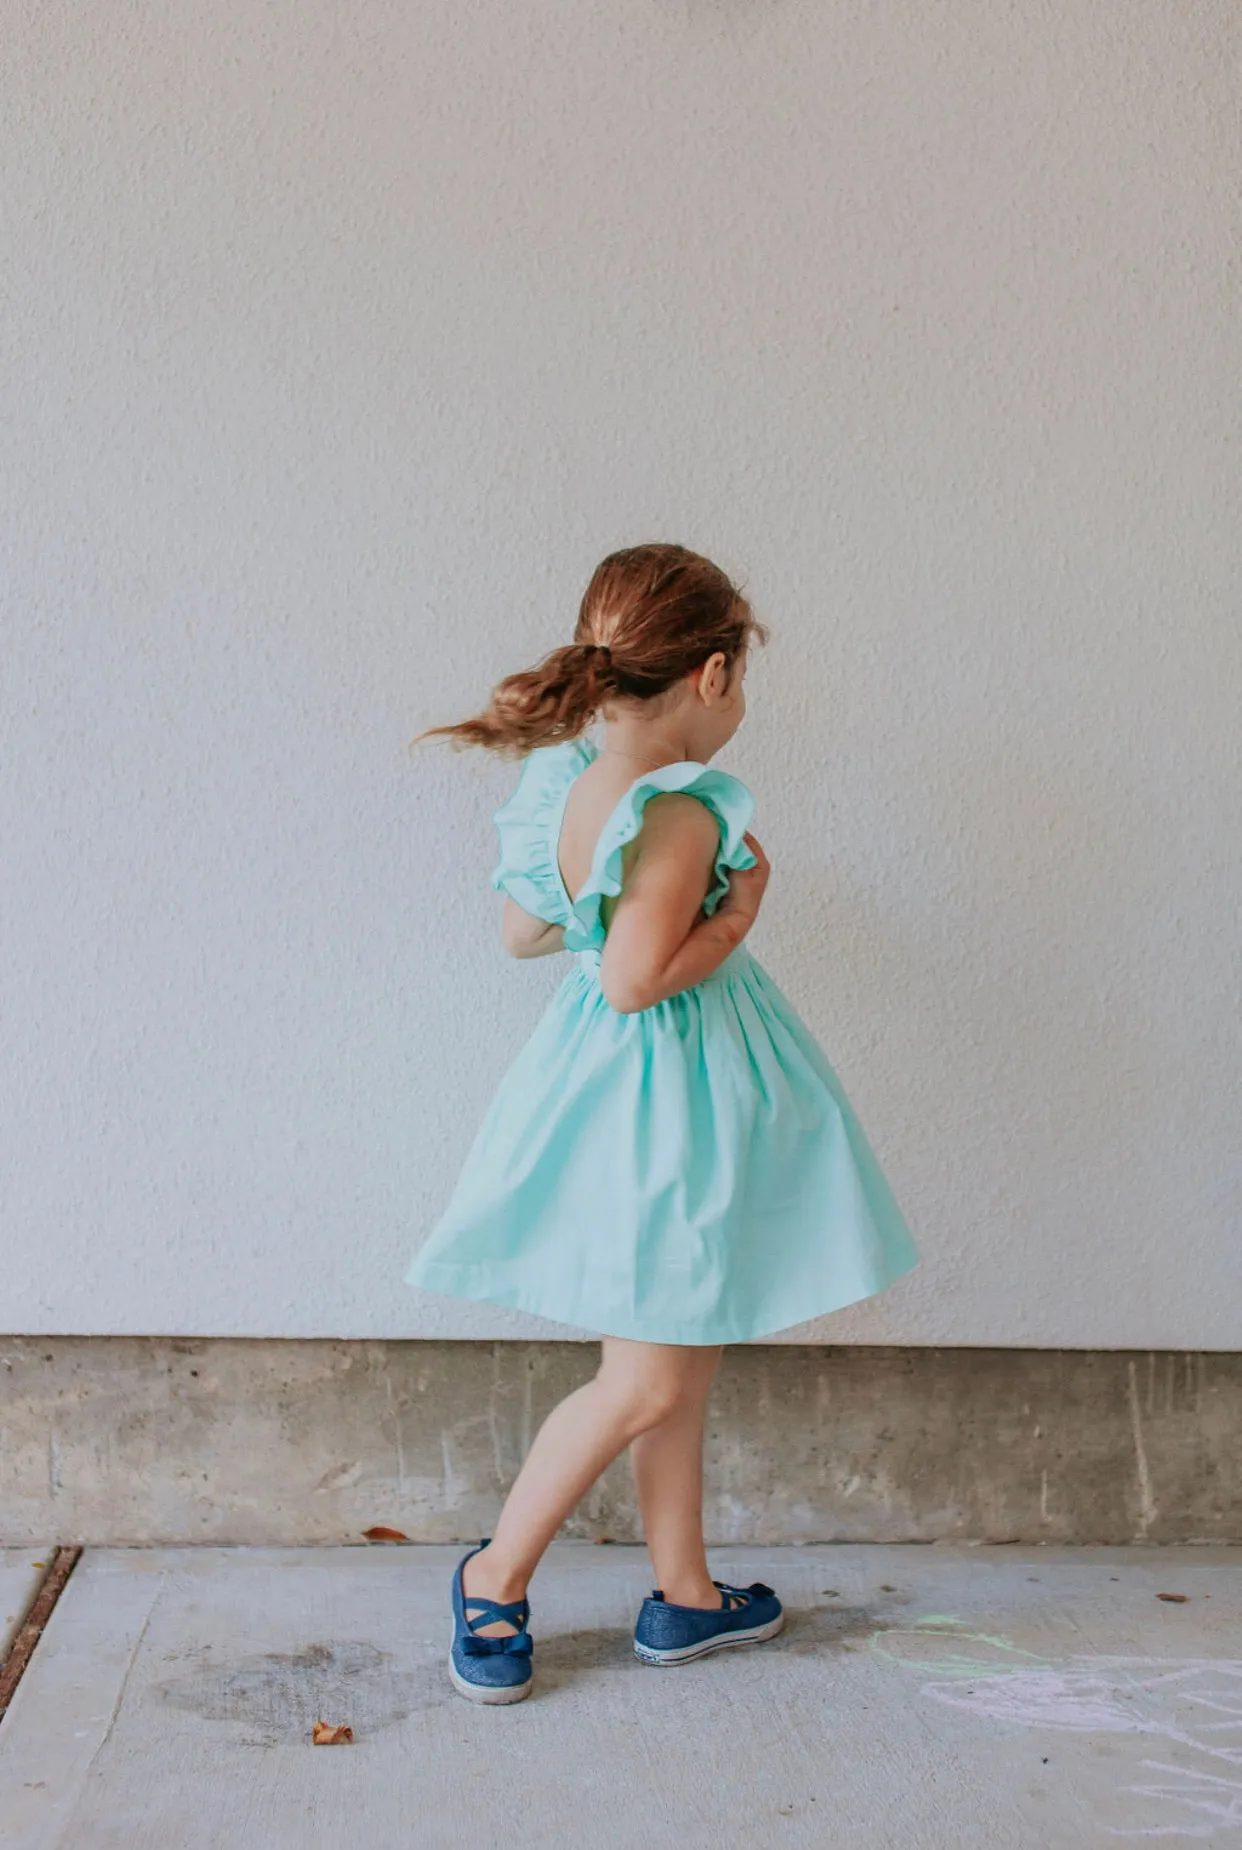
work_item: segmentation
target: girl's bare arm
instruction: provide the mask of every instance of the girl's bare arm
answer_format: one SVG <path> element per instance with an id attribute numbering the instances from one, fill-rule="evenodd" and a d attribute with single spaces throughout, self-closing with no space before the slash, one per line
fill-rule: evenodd
<path id="1" fill-rule="evenodd" d="M 745 837 L 757 857 L 756 868 L 731 875 L 730 889 L 711 919 L 702 917 L 702 901 L 709 886 L 719 841 L 718 825 L 707 807 L 686 793 L 664 793 L 647 804 L 640 836 L 627 848 L 623 890 L 608 923 L 600 970 L 601 986 L 610 1005 L 619 1013 L 634 1013 L 694 985 L 709 975 L 744 938 L 757 912 L 770 869 L 754 837 Z"/>
<path id="2" fill-rule="evenodd" d="M 502 922 L 502 941 L 505 951 L 512 956 L 525 959 L 545 955 L 563 949 L 563 928 L 528 913 L 506 893 Z"/>

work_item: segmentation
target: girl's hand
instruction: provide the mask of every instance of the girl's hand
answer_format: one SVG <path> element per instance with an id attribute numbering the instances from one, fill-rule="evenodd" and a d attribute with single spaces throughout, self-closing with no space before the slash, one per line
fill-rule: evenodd
<path id="1" fill-rule="evenodd" d="M 729 886 L 716 911 L 715 917 L 732 916 L 748 930 L 757 915 L 770 873 L 770 865 L 757 839 L 748 831 L 743 838 L 757 858 L 754 867 L 743 870 L 732 869 L 729 873 Z"/>

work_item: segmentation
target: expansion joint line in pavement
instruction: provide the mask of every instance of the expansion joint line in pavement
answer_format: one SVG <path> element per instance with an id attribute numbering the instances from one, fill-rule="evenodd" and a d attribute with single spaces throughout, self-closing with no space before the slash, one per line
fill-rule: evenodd
<path id="1" fill-rule="evenodd" d="M 13 1638 L 9 1651 L 0 1664 L 0 1722 L 4 1716 L 61 1594 L 82 1552 L 80 1545 L 55 1548 L 28 1609 Z"/>

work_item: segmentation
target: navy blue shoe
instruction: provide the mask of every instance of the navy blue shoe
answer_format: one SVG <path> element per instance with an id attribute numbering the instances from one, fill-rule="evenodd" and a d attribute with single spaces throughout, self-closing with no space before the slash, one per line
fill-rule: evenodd
<path id="1" fill-rule="evenodd" d="M 472 1701 L 491 1704 L 511 1703 L 525 1698 L 531 1691 L 533 1641 L 526 1628 L 531 1613 L 527 1599 L 506 1603 L 464 1593 L 462 1581 L 464 1564 L 489 1544 L 485 1537 L 477 1548 L 469 1551 L 458 1564 L 452 1580 L 453 1631 L 449 1661 L 450 1676 L 457 1691 Z M 476 1628 L 504 1620 L 518 1627 L 514 1633 L 479 1637 Z"/>
<path id="2" fill-rule="evenodd" d="M 781 1603 L 771 1588 L 758 1581 L 745 1589 L 713 1581 L 722 1594 L 720 1610 L 681 1606 L 665 1602 L 659 1589 L 643 1602 L 635 1628 L 634 1653 L 643 1662 L 660 1665 L 683 1664 L 722 1647 L 760 1642 L 776 1635 L 785 1623 Z"/>

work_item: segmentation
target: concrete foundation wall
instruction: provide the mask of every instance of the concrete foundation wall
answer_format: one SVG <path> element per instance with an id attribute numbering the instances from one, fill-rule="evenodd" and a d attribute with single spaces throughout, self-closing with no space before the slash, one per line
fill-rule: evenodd
<path id="1" fill-rule="evenodd" d="M 420 1541 L 462 1541 L 485 1533 L 542 1417 L 596 1366 L 596 1348 L 576 1343 L 359 1342 L 123 1338 L 0 1339 L 0 1544 L 293 1543 L 350 1541 L 380 1523 Z M 1242 1424 L 1242 1354 L 753 1346 L 727 1350 L 712 1399 L 707 1459 L 706 1524 L 713 1543 L 934 1540 L 1089 1542 L 1242 1541 L 1237 1437 Z M 565 1534 L 633 1541 L 640 1535 L 626 1462 L 620 1460 L 581 1505 Z"/>

